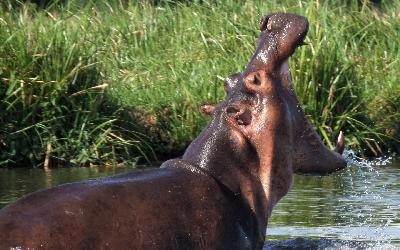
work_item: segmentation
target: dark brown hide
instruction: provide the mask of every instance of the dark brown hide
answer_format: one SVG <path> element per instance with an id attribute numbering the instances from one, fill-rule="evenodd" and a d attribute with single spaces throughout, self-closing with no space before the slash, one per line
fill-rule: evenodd
<path id="1" fill-rule="evenodd" d="M 164 163 L 161 169 L 117 176 L 105 179 L 63 185 L 26 196 L 14 204 L 0 210 L 0 249 L 8 249 L 12 247 L 26 249 L 236 249 L 251 245 L 241 230 L 248 230 L 246 226 L 251 229 L 254 218 L 249 209 L 237 201 L 234 196 L 206 174 L 191 168 L 191 163 L 178 160 Z"/>
<path id="2" fill-rule="evenodd" d="M 121 175 L 103 179 L 63 185 L 31 194 L 0 210 L 0 249 L 18 248 L 27 249 L 262 249 L 268 219 L 274 205 L 290 188 L 293 172 L 317 173 L 324 174 L 343 168 L 346 164 L 340 155 L 327 149 L 315 133 L 299 105 L 291 84 L 287 59 L 302 42 L 307 32 L 308 24 L 305 18 L 298 15 L 279 13 L 266 16 L 260 24 L 262 30 L 255 53 L 244 71 L 231 76 L 224 82 L 228 97 L 223 103 L 216 105 L 203 105 L 200 110 L 204 113 L 212 116 L 208 125 L 190 145 L 181 159 L 169 160 L 159 169 Z M 343 137 L 336 150 L 343 151 Z"/>

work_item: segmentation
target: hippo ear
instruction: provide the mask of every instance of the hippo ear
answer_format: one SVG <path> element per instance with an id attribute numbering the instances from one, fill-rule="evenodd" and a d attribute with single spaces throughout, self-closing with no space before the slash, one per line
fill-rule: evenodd
<path id="1" fill-rule="evenodd" d="M 247 91 L 253 93 L 266 94 L 272 86 L 270 78 L 267 77 L 267 75 L 266 71 L 262 70 L 258 70 L 247 75 L 244 80 L 244 86 Z"/>
<path id="2" fill-rule="evenodd" d="M 225 109 L 229 121 L 235 125 L 242 125 L 246 126 L 250 124 L 252 119 L 251 111 L 246 107 L 245 106 L 237 105 L 230 105 Z"/>
<path id="3" fill-rule="evenodd" d="M 208 104 L 204 104 L 200 106 L 200 112 L 206 115 L 212 115 L 214 112 L 216 107 L 217 106 Z"/>

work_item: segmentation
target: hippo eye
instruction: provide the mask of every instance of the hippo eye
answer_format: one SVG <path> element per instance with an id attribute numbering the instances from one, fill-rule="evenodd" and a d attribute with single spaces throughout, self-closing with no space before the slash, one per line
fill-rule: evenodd
<path id="1" fill-rule="evenodd" d="M 250 110 L 244 107 L 239 106 L 235 105 L 233 105 L 226 108 L 226 112 L 232 121 L 236 121 L 234 122 L 238 125 L 248 125 L 251 123 L 252 117 Z"/>
<path id="2" fill-rule="evenodd" d="M 226 111 L 228 114 L 235 114 L 240 112 L 240 109 L 234 106 L 231 106 L 227 108 Z"/>

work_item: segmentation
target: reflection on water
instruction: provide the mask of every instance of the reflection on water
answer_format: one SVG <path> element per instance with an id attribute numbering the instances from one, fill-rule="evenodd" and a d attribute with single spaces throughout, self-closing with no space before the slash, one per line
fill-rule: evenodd
<path id="1" fill-rule="evenodd" d="M 0 208 L 17 199 L 25 194 L 38 190 L 65 183 L 78 181 L 82 180 L 98 178 L 117 174 L 132 171 L 132 168 L 63 168 L 47 170 L 39 169 L 28 169 L 24 168 L 8 169 L 0 169 Z"/>
<path id="2" fill-rule="evenodd" d="M 386 249 L 400 249 L 400 158 L 396 159 L 387 158 L 370 161 L 364 161 L 347 152 L 347 158 L 353 164 L 341 172 L 325 177 L 296 175 L 291 190 L 278 204 L 274 209 L 267 231 L 268 239 L 264 249 Z M 0 208 L 29 192 L 63 183 L 108 176 L 133 170 L 130 168 L 72 168 L 70 169 L 55 169 L 46 172 L 41 169 L 0 169 Z"/>

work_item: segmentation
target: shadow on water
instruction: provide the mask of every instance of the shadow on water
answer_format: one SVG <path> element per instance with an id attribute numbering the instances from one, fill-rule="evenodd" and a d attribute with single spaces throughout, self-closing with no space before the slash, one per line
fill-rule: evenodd
<path id="1" fill-rule="evenodd" d="M 348 168 L 332 175 L 321 177 L 296 175 L 291 190 L 275 207 L 268 226 L 267 241 L 263 250 L 282 249 L 400 249 L 400 158 L 381 158 L 369 161 L 358 158 L 351 152 L 347 151 L 346 156 L 350 164 Z M 25 194 L 41 189 L 65 183 L 108 176 L 135 170 L 131 168 L 62 168 L 45 171 L 41 169 L 0 169 L 0 208 L 14 201 Z"/>

